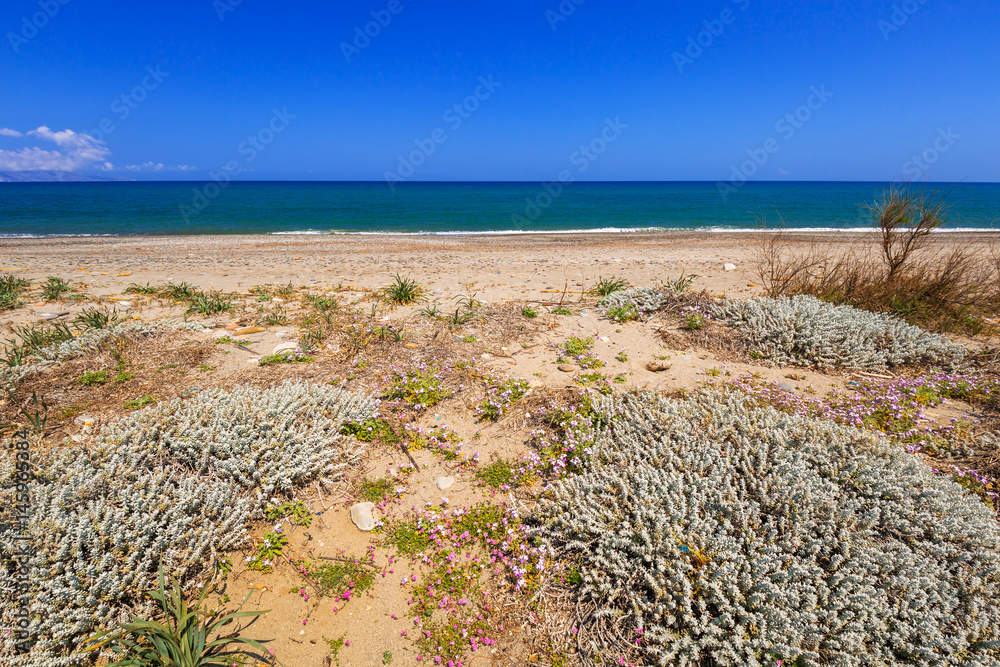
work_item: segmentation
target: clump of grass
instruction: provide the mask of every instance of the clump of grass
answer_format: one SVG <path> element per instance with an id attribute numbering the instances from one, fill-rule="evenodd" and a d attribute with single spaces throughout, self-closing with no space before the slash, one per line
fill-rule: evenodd
<path id="1" fill-rule="evenodd" d="M 242 637 L 224 628 L 239 618 L 256 618 L 270 611 L 241 611 L 252 594 L 252 589 L 235 612 L 209 611 L 205 599 L 212 587 L 204 586 L 199 596 L 193 604 L 188 604 L 179 580 L 173 579 L 170 591 L 165 586 L 163 569 L 161 564 L 158 590 L 151 592 L 149 596 L 160 603 L 162 619 L 156 622 L 133 616 L 131 621 L 90 637 L 84 650 L 92 651 L 107 647 L 119 660 L 109 663 L 109 667 L 139 667 L 182 664 L 192 667 L 207 667 L 224 664 L 244 664 L 253 656 L 242 645 L 266 654 L 267 648 L 257 640 Z M 178 660 L 178 656 L 184 656 L 183 664 Z"/>
<path id="2" fill-rule="evenodd" d="M 564 316 L 573 316 L 574 312 L 568 308 L 562 306 L 558 306 L 550 311 L 552 314 Z"/>
<path id="3" fill-rule="evenodd" d="M 393 493 L 395 482 L 390 478 L 382 478 L 377 480 L 362 479 L 356 486 L 355 490 L 355 494 L 361 501 L 377 503 L 383 502 Z"/>
<path id="4" fill-rule="evenodd" d="M 131 283 L 123 292 L 125 294 L 135 294 L 153 296 L 160 294 L 162 288 L 153 286 L 148 283 L 145 285 L 139 285 L 135 283 Z"/>
<path id="5" fill-rule="evenodd" d="M 597 283 L 589 290 L 589 294 L 593 296 L 605 297 L 615 292 L 627 289 L 631 284 L 625 279 L 612 276 L 609 278 L 600 277 Z"/>
<path id="6" fill-rule="evenodd" d="M 21 340 L 21 344 L 28 352 L 74 339 L 73 331 L 64 323 L 56 323 L 48 326 L 25 325 L 14 327 L 14 335 Z"/>
<path id="7" fill-rule="evenodd" d="M 71 291 L 69 283 L 65 279 L 50 275 L 42 285 L 42 297 L 47 301 L 52 301 L 59 300 L 64 293 Z"/>
<path id="8" fill-rule="evenodd" d="M 265 516 L 271 521 L 276 521 L 282 519 L 287 518 L 294 524 L 308 528 L 311 524 L 312 516 L 304 502 L 300 501 L 293 501 L 282 504 L 268 506 L 265 510 Z"/>
<path id="9" fill-rule="evenodd" d="M 410 556 L 427 551 L 433 547 L 435 538 L 423 529 L 414 521 L 398 521 L 392 523 L 385 529 L 383 542 L 385 546 L 393 547 L 399 554 Z"/>
<path id="10" fill-rule="evenodd" d="M 110 328 L 122 322 L 124 318 L 118 313 L 117 309 L 107 310 L 108 309 L 86 308 L 75 318 L 74 322 L 79 328 L 106 329 Z"/>
<path id="11" fill-rule="evenodd" d="M 260 358 L 259 366 L 266 366 L 278 364 L 299 363 L 307 363 L 313 361 L 314 357 L 307 355 L 300 349 L 279 352 L 278 354 L 267 355 Z"/>
<path id="12" fill-rule="evenodd" d="M 31 284 L 28 280 L 16 277 L 12 274 L 8 274 L 0 278 L 0 310 L 12 310 L 20 307 L 23 303 L 21 296 L 28 288 Z"/>
<path id="13" fill-rule="evenodd" d="M 342 428 L 342 434 L 353 436 L 363 442 L 367 442 L 378 441 L 387 444 L 398 444 L 402 442 L 402 438 L 385 419 L 381 419 L 369 418 L 363 422 L 357 423 L 347 422 Z"/>
<path id="14" fill-rule="evenodd" d="M 106 383 L 110 380 L 110 371 L 106 370 L 101 370 L 85 373 L 78 378 L 79 382 L 87 386 L 94 386 Z"/>
<path id="15" fill-rule="evenodd" d="M 200 314 L 206 316 L 210 316 L 225 312 L 230 312 L 235 308 L 235 304 L 231 301 L 220 291 L 215 291 L 210 293 L 200 292 L 195 292 L 188 300 L 190 304 L 186 314 Z"/>
<path id="16" fill-rule="evenodd" d="M 124 407 L 128 409 L 140 409 L 151 404 L 156 400 L 155 396 L 149 395 L 145 395 L 125 402 Z"/>
<path id="17" fill-rule="evenodd" d="M 366 592 L 373 587 L 375 580 L 375 574 L 371 565 L 366 561 L 356 558 L 345 558 L 336 562 L 319 564 L 312 562 L 308 563 L 305 567 L 308 576 L 317 586 L 317 594 L 321 596 L 330 596 L 348 600 L 355 594 Z"/>
<path id="18" fill-rule="evenodd" d="M 159 296 L 170 299 L 180 301 L 188 301 L 193 299 L 198 293 L 194 287 L 185 282 L 183 282 L 177 285 L 170 283 L 159 291 Z"/>
<path id="19" fill-rule="evenodd" d="M 602 368 L 605 364 L 590 350 L 594 343 L 593 337 L 583 338 L 575 336 L 571 336 L 561 347 L 557 359 L 557 363 L 575 363 L 586 369 Z"/>
<path id="20" fill-rule="evenodd" d="M 537 317 L 537 310 L 533 307 L 529 306 L 525 306 L 522 308 L 521 315 L 529 319 L 533 319 Z"/>
<path id="21" fill-rule="evenodd" d="M 384 300 L 388 303 L 395 305 L 406 305 L 422 301 L 425 297 L 426 291 L 414 280 L 408 277 L 404 278 L 396 274 L 392 283 L 382 289 L 381 293 Z"/>
<path id="22" fill-rule="evenodd" d="M 260 324 L 270 326 L 283 326 L 288 324 L 288 318 L 286 313 L 282 310 L 279 310 L 268 313 L 261 317 L 258 321 Z"/>
<path id="23" fill-rule="evenodd" d="M 497 459 L 487 466 L 478 469 L 475 473 L 475 478 L 486 486 L 497 489 L 503 489 L 520 486 L 528 481 L 530 475 L 517 470 L 512 462 L 504 459 Z"/>
<path id="24" fill-rule="evenodd" d="M 314 308 L 322 313 L 328 312 L 332 312 L 338 309 L 339 305 L 337 299 L 333 297 L 318 297 L 310 299 Z"/>

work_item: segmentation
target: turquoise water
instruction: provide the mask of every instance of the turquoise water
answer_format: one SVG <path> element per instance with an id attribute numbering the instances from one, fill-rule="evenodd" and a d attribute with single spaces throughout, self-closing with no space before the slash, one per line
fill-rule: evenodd
<path id="1" fill-rule="evenodd" d="M 225 185 L 184 182 L 106 182 L 102 183 L 0 183 L 0 236 L 321 233 L 433 233 L 550 232 L 651 229 L 676 230 L 751 229 L 765 219 L 770 226 L 782 221 L 789 228 L 844 229 L 870 226 L 858 204 L 872 201 L 889 185 L 885 183 L 750 182 L 723 198 L 714 182 L 646 183 L 574 183 L 564 186 L 529 183 L 404 183 L 391 190 L 383 183 L 265 182 L 236 182 Z M 963 183 L 923 185 L 945 196 L 951 208 L 948 227 L 967 229 L 1000 229 L 1000 184 Z"/>

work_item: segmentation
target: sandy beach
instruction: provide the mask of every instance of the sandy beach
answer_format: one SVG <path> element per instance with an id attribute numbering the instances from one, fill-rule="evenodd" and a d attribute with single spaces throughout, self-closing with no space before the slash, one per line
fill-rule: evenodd
<path id="1" fill-rule="evenodd" d="M 755 233 L 640 233 L 486 236 L 226 236 L 5 239 L 0 244 L 0 274 L 31 280 L 20 307 L 2 314 L 6 345 L 53 325 L 77 327 L 72 336 L 93 335 L 80 318 L 97 310 L 139 325 L 162 325 L 146 333 L 120 334 L 26 375 L 0 404 L 0 421 L 14 423 L 30 412 L 32 396 L 42 396 L 48 420 L 34 446 L 40 451 L 67 445 L 93 448 L 107 428 L 190 401 L 202 391 L 273 393 L 287 380 L 339 387 L 384 401 L 380 410 L 394 437 L 362 442 L 363 455 L 333 484 L 310 483 L 277 499 L 302 503 L 313 524 L 277 521 L 290 538 L 274 568 L 252 569 L 250 560 L 275 528 L 270 522 L 252 521 L 245 544 L 227 555 L 233 568 L 216 581 L 215 603 L 254 594 L 246 609 L 269 612 L 250 627 L 285 665 L 420 664 L 421 642 L 412 635 L 425 617 L 414 604 L 430 604 L 414 581 L 437 581 L 417 557 L 403 558 L 385 531 L 362 532 L 351 511 L 359 501 L 374 499 L 374 518 L 388 526 L 406 525 L 418 512 L 461 512 L 497 506 L 529 513 L 544 496 L 543 485 L 562 478 L 543 467 L 537 455 L 549 456 L 541 438 L 561 433 L 546 416 L 552 410 L 585 410 L 586 396 L 647 390 L 661 396 L 684 397 L 705 387 L 752 381 L 796 405 L 919 372 L 801 367 L 759 361 L 730 329 L 709 321 L 697 332 L 685 323 L 684 302 L 700 308 L 722 295 L 739 300 L 762 294 L 755 259 L 762 237 Z M 499 569 L 483 573 L 475 607 L 489 632 L 489 659 L 496 665 L 538 664 L 538 655 L 560 656 L 577 665 L 576 622 L 563 603 L 547 603 L 542 623 L 527 596 L 513 592 Z M 602 278 L 619 277 L 640 288 L 660 285 L 683 276 L 697 276 L 675 306 L 626 322 L 610 319 L 589 291 Z M 351 592 L 316 584 L 320 564 L 368 554 L 360 572 L 379 572 L 349 604 Z M 931 425 L 974 419 L 995 425 L 996 414 L 979 403 L 954 400 L 925 411 Z M 192 301 L 168 297 L 162 287 L 185 284 L 232 301 L 228 308 L 208 314 L 191 310 Z M 989 253 L 1000 234 L 942 233 L 932 235 L 932 250 L 949 250 L 962 243 L 973 252 Z M 786 237 L 792 248 L 844 249 L 862 236 L 800 233 Z M 428 372 L 441 379 L 441 400 L 424 409 L 413 393 L 391 394 L 413 376 L 430 383 Z M 417 303 L 392 305 L 382 290 L 398 276 L 414 280 L 425 292 Z M 520 387 L 518 396 L 493 419 L 482 416 L 500 388 Z M 47 277 L 65 278 L 71 291 L 49 302 L 39 297 Z M 466 620 L 464 602 L 446 609 L 449 618 Z M 288 363 L 288 351 L 309 352 L 303 363 Z M 509 470 L 535 470 L 521 481 Z M 951 337 L 978 346 L 987 341 Z M 437 554 L 450 563 L 456 552 Z M 181 320 L 196 328 L 176 328 Z"/>
<path id="2" fill-rule="evenodd" d="M 0 270 L 39 280 L 51 275 L 90 283 L 94 294 L 119 294 L 122 288 L 133 283 L 187 282 L 210 290 L 236 290 L 262 284 L 331 287 L 343 284 L 378 289 L 394 274 L 409 275 L 430 289 L 449 295 L 473 291 L 486 301 L 499 299 L 550 300 L 551 290 L 578 290 L 603 276 L 620 275 L 636 285 L 648 285 L 684 274 L 698 274 L 696 286 L 716 293 L 751 294 L 757 278 L 753 261 L 758 233 L 660 233 L 606 233 L 442 236 L 314 235 L 143 237 L 8 239 L 0 240 Z M 1000 232 L 935 233 L 933 245 L 946 247 L 967 242 L 983 253 L 1000 240 Z M 862 233 L 820 234 L 791 232 L 786 238 L 804 247 L 814 242 L 831 248 L 863 238 Z M 724 267 L 731 262 L 736 268 L 728 272 Z"/>

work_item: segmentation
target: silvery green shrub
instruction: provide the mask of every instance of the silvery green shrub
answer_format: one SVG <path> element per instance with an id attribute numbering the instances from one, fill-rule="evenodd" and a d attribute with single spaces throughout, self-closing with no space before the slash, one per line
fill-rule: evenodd
<path id="1" fill-rule="evenodd" d="M 648 394 L 609 397 L 598 402 L 608 424 L 595 432 L 597 455 L 592 468 L 557 485 L 535 513 L 550 546 L 581 566 L 583 595 L 597 605 L 596 618 L 582 633 L 583 641 L 615 663 L 631 643 L 632 661 L 681 667 L 772 665 L 780 658 L 787 665 L 982 667 L 1000 665 L 1000 527 L 985 505 L 948 478 L 933 475 L 920 460 L 863 431 L 753 406 L 744 395 L 711 392 L 682 403 Z"/>
<path id="2" fill-rule="evenodd" d="M 168 575 L 193 577 L 220 555 L 243 544 L 250 521 L 262 517 L 262 508 L 274 492 L 290 492 L 296 484 L 336 475 L 361 454 L 363 443 L 340 433 L 345 421 L 362 422 L 376 412 L 371 400 L 328 385 L 290 382 L 265 390 L 243 387 L 232 391 L 212 390 L 147 408 L 104 427 L 89 448 L 60 448 L 49 453 L 33 452 L 28 550 L 30 555 L 30 633 L 35 644 L 30 654 L 14 657 L 14 638 L 0 633 L 0 665 L 54 667 L 82 661 L 84 657 L 73 654 L 80 640 L 96 629 L 124 620 L 129 612 L 150 613 L 150 602 L 139 594 L 153 586 L 161 557 Z M 0 628 L 13 625 L 17 587 L 13 577 L 14 531 L 0 532 Z M 5 444 L 0 461 L 0 501 L 5 509 L 13 506 L 13 459 Z M 0 509 L 0 524 L 11 518 L 8 511 Z"/>
<path id="3" fill-rule="evenodd" d="M 878 369 L 909 364 L 928 364 L 952 367 L 961 362 L 966 352 L 964 347 L 953 344 L 945 337 L 929 333 L 889 315 L 873 313 L 844 305 L 834 305 L 810 296 L 801 295 L 788 298 L 757 298 L 741 301 L 725 300 L 711 306 L 711 313 L 716 320 L 738 329 L 747 337 L 751 348 L 773 363 L 832 368 Z"/>
<path id="4" fill-rule="evenodd" d="M 597 305 L 605 314 L 610 308 L 634 306 L 637 312 L 641 315 L 658 311 L 667 303 L 676 292 L 666 288 L 644 287 L 634 287 L 615 292 L 602 299 Z"/>

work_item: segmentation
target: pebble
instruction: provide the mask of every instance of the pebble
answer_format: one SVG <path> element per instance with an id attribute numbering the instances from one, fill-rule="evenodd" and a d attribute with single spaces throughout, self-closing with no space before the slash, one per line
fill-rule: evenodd
<path id="1" fill-rule="evenodd" d="M 575 372 L 578 368 L 577 366 L 570 364 L 558 364 L 558 370 L 564 372 Z"/>
<path id="2" fill-rule="evenodd" d="M 689 360 L 692 358 L 691 355 L 687 354 L 683 354 L 685 355 L 680 355 L 679 359 L 685 360 Z"/>
<path id="3" fill-rule="evenodd" d="M 652 360 L 646 364 L 646 369 L 652 372 L 660 372 L 665 371 L 670 369 L 672 365 L 668 362 L 661 360 Z"/>
<path id="4" fill-rule="evenodd" d="M 731 263 L 726 263 L 723 267 L 725 271 L 732 271 L 736 269 L 736 265 Z"/>
<path id="5" fill-rule="evenodd" d="M 297 342 L 284 342 L 280 343 L 273 348 L 272 354 L 276 355 L 284 351 L 293 351 L 299 348 Z"/>
<path id="6" fill-rule="evenodd" d="M 239 336 L 251 334 L 256 333 L 260 333 L 265 331 L 265 329 L 261 327 L 251 326 L 235 329 L 233 332 L 234 335 Z"/>
<path id="7" fill-rule="evenodd" d="M 481 359 L 484 360 L 488 360 L 492 358 L 490 354 L 488 353 L 484 353 L 481 355 Z"/>
<path id="8" fill-rule="evenodd" d="M 373 502 L 364 502 L 353 505 L 350 510 L 350 516 L 352 521 L 360 531 L 369 532 L 375 527 L 375 521 L 372 512 L 375 506 Z"/>
<path id="9" fill-rule="evenodd" d="M 225 330 L 228 331 L 234 331 L 239 327 L 238 323 L 234 322 L 227 325 L 226 324 Z"/>
<path id="10" fill-rule="evenodd" d="M 454 484 L 455 480 L 454 476 L 443 476 L 435 479 L 435 484 L 439 490 L 443 491 L 449 488 Z"/>
<path id="11" fill-rule="evenodd" d="M 777 385 L 779 389 L 788 392 L 792 392 L 796 391 L 796 387 L 786 382 L 782 382 Z"/>

